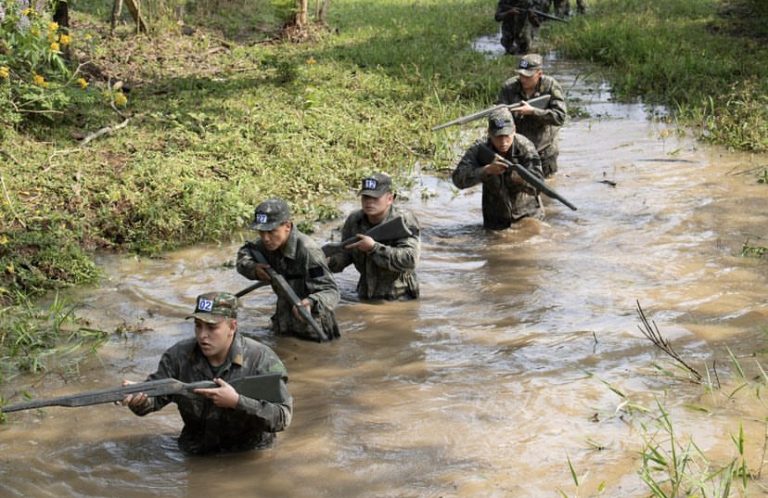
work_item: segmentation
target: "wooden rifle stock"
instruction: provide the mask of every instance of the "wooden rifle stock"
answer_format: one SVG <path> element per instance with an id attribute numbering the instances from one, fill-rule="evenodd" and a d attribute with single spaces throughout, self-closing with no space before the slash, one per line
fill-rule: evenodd
<path id="1" fill-rule="evenodd" d="M 412 236 L 413 234 L 400 215 L 390 220 L 379 224 L 373 227 L 364 234 L 369 236 L 378 242 L 384 242 Z M 340 242 L 334 243 L 329 243 L 322 246 L 322 250 L 326 257 L 330 257 L 343 251 L 345 247 L 358 241 L 357 235 Z"/>

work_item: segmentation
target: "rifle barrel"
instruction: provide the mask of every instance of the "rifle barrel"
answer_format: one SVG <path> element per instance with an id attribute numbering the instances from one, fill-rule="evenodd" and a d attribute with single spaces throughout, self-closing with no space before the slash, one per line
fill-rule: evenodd
<path id="1" fill-rule="evenodd" d="M 507 166 L 511 168 L 515 171 L 529 184 L 549 197 L 558 200 L 572 210 L 577 210 L 577 207 L 571 203 L 549 186 L 542 180 L 537 177 L 532 173 L 521 165 L 508 160 L 499 155 L 485 144 L 480 144 L 486 153 L 492 154 L 493 157 L 496 157 Z"/>
<path id="2" fill-rule="evenodd" d="M 51 406 L 77 407 L 108 403 L 122 400 L 128 395 L 132 394 L 143 393 L 150 397 L 169 395 L 194 395 L 192 390 L 203 388 L 215 388 L 219 385 L 212 381 L 201 381 L 189 383 L 184 383 L 175 379 L 169 378 L 131 384 L 125 386 L 95 390 L 73 395 L 33 400 L 6 406 L 0 408 L 0 413 L 7 413 Z M 237 392 L 248 397 L 273 402 L 280 402 L 285 401 L 280 389 L 281 373 L 270 373 L 234 379 L 230 383 Z"/>
<path id="3" fill-rule="evenodd" d="M 434 127 L 430 130 L 435 131 L 457 124 L 463 124 L 486 116 L 499 109 L 506 108 L 511 111 L 523 106 L 521 102 L 518 102 L 513 104 L 498 104 L 478 112 L 461 117 Z M 529 105 L 541 109 L 545 109 L 551 99 L 551 95 L 547 94 L 545 95 L 541 95 L 526 101 Z"/>

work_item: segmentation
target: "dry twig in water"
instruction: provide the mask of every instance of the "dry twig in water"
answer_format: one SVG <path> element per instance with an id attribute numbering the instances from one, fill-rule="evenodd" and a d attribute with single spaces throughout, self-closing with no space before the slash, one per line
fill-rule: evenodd
<path id="1" fill-rule="evenodd" d="M 649 322 L 643 310 L 640 305 L 639 301 L 636 301 L 638 314 L 643 325 L 638 327 L 643 334 L 657 347 L 677 362 L 695 377 L 696 382 L 700 383 L 702 380 L 702 375 L 695 369 L 687 364 L 674 350 L 668 340 L 663 337 L 656 326 L 655 322 Z"/>

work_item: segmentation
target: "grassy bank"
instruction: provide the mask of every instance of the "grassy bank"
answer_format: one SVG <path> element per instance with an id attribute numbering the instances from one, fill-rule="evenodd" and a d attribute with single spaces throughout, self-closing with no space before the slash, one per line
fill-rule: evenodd
<path id="1" fill-rule="evenodd" d="M 768 3 L 758 0 L 734 0 L 727 2 L 712 0 L 670 0 L 666 2 L 650 2 L 643 0 L 594 0 L 590 5 L 590 15 L 574 18 L 567 26 L 553 26 L 551 41 L 566 57 L 589 60 L 608 68 L 608 77 L 619 97 L 642 96 L 645 100 L 668 105 L 684 125 L 694 127 L 704 139 L 741 150 L 760 152 L 768 151 L 768 48 Z"/>
<path id="2" fill-rule="evenodd" d="M 70 1 L 72 59 L 93 62 L 82 69 L 89 105 L 72 105 L 60 114 L 25 114 L 21 123 L 3 126 L 0 145 L 2 184 L 0 239 L 0 299 L 9 318 L 14 306 L 56 287 L 93 281 L 99 277 L 90 255 L 97 250 L 133 251 L 148 254 L 195 242 L 226 239 L 249 222 L 255 204 L 270 196 L 288 197 L 304 224 L 337 215 L 335 200 L 372 169 L 407 174 L 416 161 L 452 160 L 448 147 L 428 131 L 430 126 L 490 102 L 511 61 L 490 61 L 471 50 L 471 39 L 497 28 L 492 19 L 493 6 L 482 0 L 424 1 L 389 0 L 373 4 L 360 0 L 334 1 L 329 17 L 330 29 L 317 29 L 303 43 L 275 39 L 286 15 L 285 4 L 260 3 L 258 12 L 245 0 L 221 1 L 222 9 L 188 8 L 181 18 L 168 0 L 147 12 L 152 36 L 137 35 L 130 24 L 119 24 L 114 37 L 109 36 L 109 11 L 101 2 Z M 10 318 L 0 319 L 0 348 L 14 340 Z M 82 139 L 108 126 L 114 129 L 80 147 Z"/>

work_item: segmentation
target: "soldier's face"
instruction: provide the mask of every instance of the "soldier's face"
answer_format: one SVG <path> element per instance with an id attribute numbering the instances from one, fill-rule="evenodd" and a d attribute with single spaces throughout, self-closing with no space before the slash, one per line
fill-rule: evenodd
<path id="1" fill-rule="evenodd" d="M 519 79 L 522 87 L 525 92 L 528 93 L 535 89 L 538 84 L 540 80 L 543 72 L 539 69 L 531 76 L 519 75 Z"/>
<path id="2" fill-rule="evenodd" d="M 507 153 L 511 147 L 514 139 L 514 135 L 499 135 L 497 136 L 491 136 L 491 141 L 496 151 L 503 155 Z"/>
<path id="3" fill-rule="evenodd" d="M 288 239 L 292 228 L 292 222 L 288 221 L 283 223 L 271 231 L 259 231 L 260 237 L 265 247 L 268 251 L 275 251 L 282 247 Z"/>
<path id="4" fill-rule="evenodd" d="M 203 353 L 212 365 L 217 366 L 221 364 L 225 360 L 230 348 L 237 325 L 237 321 L 233 319 L 227 319 L 225 318 L 213 324 L 197 319 L 195 321 L 195 334 L 198 345 Z"/>
<path id="5" fill-rule="evenodd" d="M 395 196 L 389 191 L 380 197 L 374 197 L 365 195 L 361 196 L 361 206 L 363 211 L 369 219 L 371 221 L 377 221 L 381 219 L 386 215 L 387 211 L 392 204 Z"/>

